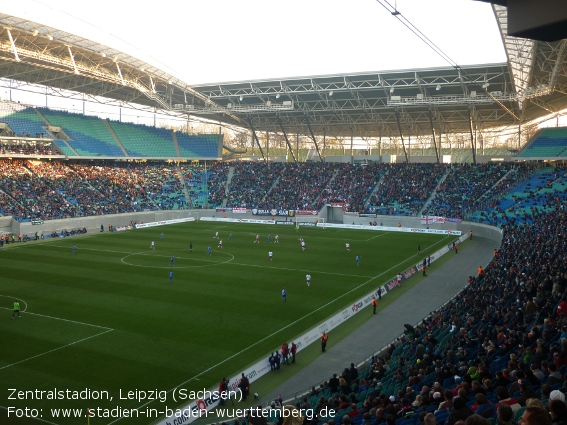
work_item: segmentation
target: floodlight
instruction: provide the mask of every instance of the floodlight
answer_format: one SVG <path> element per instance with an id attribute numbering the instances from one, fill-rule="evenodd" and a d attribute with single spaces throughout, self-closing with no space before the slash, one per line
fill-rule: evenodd
<path id="1" fill-rule="evenodd" d="M 38 30 L 34 30 L 32 34 L 34 35 L 32 36 L 37 36 L 38 34 Z"/>
<path id="2" fill-rule="evenodd" d="M 102 57 L 106 58 L 107 54 L 106 56 L 106 53 L 102 52 L 101 55 Z"/>
<path id="3" fill-rule="evenodd" d="M 278 92 L 276 95 L 276 99 L 279 99 L 280 98 L 280 94 Z"/>
<path id="4" fill-rule="evenodd" d="M 48 38 L 51 42 L 53 40 L 53 36 L 52 35 L 48 35 Z"/>
<path id="5" fill-rule="evenodd" d="M 329 96 L 333 96 L 334 92 L 332 91 L 330 91 L 329 94 Z"/>
<path id="6" fill-rule="evenodd" d="M 487 82 L 485 82 L 482 86 L 483 89 L 485 89 L 489 87 L 489 83 Z"/>
<path id="7" fill-rule="evenodd" d="M 242 94 L 239 98 L 240 101 L 243 101 L 243 97 Z"/>
<path id="8" fill-rule="evenodd" d="M 392 86 L 390 89 L 390 93 L 394 93 L 395 88 Z"/>
<path id="9" fill-rule="evenodd" d="M 140 69 L 141 72 L 145 72 L 145 70 L 143 67 L 141 68 Z"/>
<path id="10" fill-rule="evenodd" d="M 441 88 L 441 86 L 439 83 L 436 87 L 436 89 L 438 92 Z"/>

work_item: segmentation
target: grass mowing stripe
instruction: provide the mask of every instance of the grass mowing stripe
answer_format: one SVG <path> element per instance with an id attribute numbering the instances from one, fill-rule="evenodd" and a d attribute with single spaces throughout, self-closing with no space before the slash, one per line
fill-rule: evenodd
<path id="1" fill-rule="evenodd" d="M 433 245 L 442 239 L 438 236 L 357 231 L 281 228 L 244 224 L 223 227 L 203 222 L 123 232 L 94 234 L 84 241 L 81 237 L 55 239 L 48 243 L 32 242 L 24 244 L 30 251 L 5 249 L 0 257 L 0 266 L 3 271 L 2 294 L 16 294 L 30 304 L 30 309 L 91 324 L 95 323 L 114 330 L 93 343 L 78 344 L 53 356 L 44 356 L 34 361 L 3 370 L 0 379 L 7 383 L 15 382 L 31 388 L 47 383 L 73 389 L 86 385 L 115 392 L 119 389 L 156 388 L 166 390 L 188 377 L 198 377 L 185 386 L 190 390 L 197 390 L 214 385 L 222 376 L 233 376 L 282 342 L 301 334 L 354 300 L 361 298 L 366 288 L 354 289 L 376 275 L 380 282 L 390 277 L 388 269 L 405 260 L 408 267 L 417 263 L 416 247 Z M 9 331 L 22 342 L 22 347 L 35 348 L 12 357 L 4 365 L 85 337 L 79 328 L 62 342 L 57 332 L 41 334 L 41 325 L 26 329 L 15 320 Z M 176 259 L 175 278 L 171 286 L 165 269 L 172 254 Z M 216 248 L 217 240 L 212 238 L 218 229 L 225 249 L 214 250 L 211 257 L 206 257 L 206 246 Z M 143 268 L 125 265 L 120 260 L 127 252 L 144 254 L 127 258 L 129 263 L 151 266 Z M 280 293 L 283 284 L 288 290 L 288 303 L 282 305 Z M 59 419 L 60 425 L 80 425 L 80 420 Z M 268 232 L 274 237 L 279 234 L 279 244 L 265 243 Z M 227 251 L 236 258 L 225 266 L 217 263 L 231 259 L 220 252 Z M 302 253 L 298 239 L 300 235 L 307 241 L 307 250 Z M 207 264 L 211 260 L 212 267 L 181 268 L 190 264 Z M 305 285 L 306 272 L 315 277 L 310 288 Z M 137 425 L 140 421 L 124 419 L 120 424 Z M 77 257 L 69 255 L 73 243 L 77 244 Z M 362 262 L 358 268 L 353 258 L 361 254 Z M 274 251 L 274 263 L 269 263 L 267 253 Z M 156 245 L 156 253 L 148 250 L 152 239 Z M 261 244 L 253 244 L 256 234 L 261 234 Z M 67 407 L 88 407 L 77 401 Z M 42 337 L 37 343 L 30 335 L 34 333 Z M 351 252 L 345 251 L 345 241 L 351 244 Z M 189 242 L 193 242 L 193 253 L 188 253 Z M 6 308 L 9 298 L 0 298 Z M 163 230 L 165 237 L 161 241 L 158 236 Z M 338 299 L 335 305 L 321 307 Z M 43 407 L 51 407 L 52 403 L 43 402 Z M 94 328 L 86 336 L 100 331 Z M 242 356 L 236 354 L 248 348 Z M 111 407 L 103 402 L 101 408 Z"/>
<path id="2" fill-rule="evenodd" d="M 274 333 L 279 333 L 310 316 L 316 312 L 332 304 L 352 292 L 364 286 L 392 270 L 397 268 L 402 264 L 408 261 L 411 257 L 393 266 L 384 272 L 369 279 L 355 288 L 353 288 L 337 298 L 318 308 L 309 313 L 277 331 Z M 210 367 L 199 374 L 192 377 L 167 391 L 168 394 L 176 389 L 212 370 L 235 357 L 243 353 L 267 339 L 273 336 L 274 334 L 267 336 L 260 340 L 255 342 L 239 352 L 218 363 L 215 365 Z M 134 409 L 138 410 L 147 406 L 154 401 L 148 401 L 148 402 Z M 118 418 L 107 425 L 111 425 L 119 421 L 124 418 Z M 441 242 L 449 237 L 447 235 Z"/>
<path id="3" fill-rule="evenodd" d="M 82 339 L 65 345 L 45 352 L 13 363 L 2 367 L 0 369 L 1 370 L 14 366 L 45 355 L 62 349 L 79 343 L 99 336 L 107 333 L 112 331 L 114 329 L 109 329 L 107 330 L 92 336 L 87 337 Z"/>

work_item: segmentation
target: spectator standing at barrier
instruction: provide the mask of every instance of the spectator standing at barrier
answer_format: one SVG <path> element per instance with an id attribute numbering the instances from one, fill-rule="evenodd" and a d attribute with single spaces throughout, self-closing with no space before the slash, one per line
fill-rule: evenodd
<path id="1" fill-rule="evenodd" d="M 351 363 L 351 366 L 349 370 L 350 378 L 351 382 L 352 382 L 358 379 L 359 373 L 357 369 L 354 364 L 355 363 Z"/>
<path id="2" fill-rule="evenodd" d="M 276 369 L 275 366 L 275 357 L 273 352 L 272 352 L 268 359 L 270 366 L 270 370 L 272 371 Z"/>
<path id="3" fill-rule="evenodd" d="M 250 383 L 248 379 L 243 372 L 238 386 L 241 391 L 242 394 L 241 401 L 245 401 L 250 389 Z"/>
<path id="4" fill-rule="evenodd" d="M 373 314 L 377 314 L 376 313 L 377 304 L 378 304 L 376 299 L 374 296 L 372 299 Z"/>
<path id="5" fill-rule="evenodd" d="M 219 400 L 219 404 L 221 405 L 225 405 L 226 401 L 227 394 L 228 388 L 228 381 L 224 378 L 220 381 L 218 391 L 220 396 Z"/>
<path id="6" fill-rule="evenodd" d="M 458 250 L 459 248 L 458 244 L 455 244 L 454 246 L 455 250 L 455 254 L 458 254 Z"/>
<path id="7" fill-rule="evenodd" d="M 291 347 L 290 351 L 292 356 L 292 360 L 291 363 L 295 363 L 296 358 L 297 346 L 293 341 Z"/>
<path id="8" fill-rule="evenodd" d="M 328 339 L 328 336 L 324 331 L 321 338 L 321 342 L 322 352 L 324 352 L 326 351 L 326 347 Z"/>

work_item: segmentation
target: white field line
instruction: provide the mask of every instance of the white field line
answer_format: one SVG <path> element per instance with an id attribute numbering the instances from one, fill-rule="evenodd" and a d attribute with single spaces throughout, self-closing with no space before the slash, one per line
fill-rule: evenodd
<path id="1" fill-rule="evenodd" d="M 99 336 L 109 332 L 113 331 L 113 329 L 109 329 L 89 337 L 84 338 L 79 340 L 65 345 L 45 352 L 28 358 L 24 359 L 2 367 L 0 367 L 0 370 L 2 370 L 21 363 L 40 357 L 45 355 L 62 349 L 79 343 Z"/>
<path id="2" fill-rule="evenodd" d="M 28 306 L 26 302 L 20 298 L 12 296 L 2 295 L 0 295 L 0 297 L 9 298 L 20 301 L 21 302 L 24 304 L 25 304 L 25 308 L 21 311 L 24 312 L 26 311 Z M 11 310 L 13 310 L 12 308 Z"/>
<path id="3" fill-rule="evenodd" d="M 31 315 L 53 319 L 82 325 L 94 327 L 107 330 L 108 331 L 112 330 L 114 329 L 102 326 L 101 326 L 73 320 L 60 318 L 52 316 L 35 313 L 25 311 L 26 316 L 27 315 Z M 0 309 L 8 310 L 13 311 L 13 308 L 0 307 Z"/>
<path id="4" fill-rule="evenodd" d="M 393 270 L 418 254 L 415 254 L 387 270 L 371 278 L 341 295 L 335 299 L 323 305 L 300 318 L 256 342 L 251 344 L 242 350 L 214 365 L 194 376 L 179 384 L 166 392 L 169 393 L 191 381 L 197 378 L 247 351 L 251 348 L 257 345 L 308 317 L 338 300 L 344 297 L 350 293 L 366 285 L 376 279 Z M 154 401 L 149 401 L 135 409 L 139 410 Z M 111 425 L 124 418 L 120 417 L 109 423 L 106 425 Z M 425 248 L 426 249 L 436 245 L 436 243 Z M 450 236 L 446 236 L 443 240 Z"/>

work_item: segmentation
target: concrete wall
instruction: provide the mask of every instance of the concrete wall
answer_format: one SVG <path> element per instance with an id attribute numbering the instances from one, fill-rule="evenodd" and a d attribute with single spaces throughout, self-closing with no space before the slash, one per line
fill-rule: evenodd
<path id="1" fill-rule="evenodd" d="M 140 223 L 191 217 L 198 219 L 202 217 L 216 217 L 258 219 L 271 219 L 273 216 L 259 215 L 254 215 L 249 211 L 244 214 L 234 213 L 230 211 L 217 211 L 212 210 L 185 210 L 132 213 L 45 221 L 44 224 L 38 225 L 17 222 L 10 217 L 0 217 L 0 231 L 27 234 L 27 233 L 60 231 L 86 227 L 89 232 L 99 232 L 101 224 L 107 232 L 109 223 L 113 226 L 122 226 L 127 225 L 134 221 Z M 380 215 L 376 217 L 361 217 L 344 215 L 341 208 L 332 208 L 332 217 L 330 213 L 331 206 L 322 210 L 321 214 L 313 216 L 309 215 L 296 216 L 299 221 L 314 222 L 319 218 L 323 218 L 329 222 L 341 222 L 345 224 L 352 224 L 367 225 L 374 221 L 387 227 L 395 227 L 400 223 L 402 227 L 426 228 L 427 226 L 421 223 L 419 217 L 411 217 Z M 429 229 L 458 230 L 468 234 L 472 229 L 474 235 L 492 240 L 500 244 L 502 239 L 501 228 L 470 222 L 455 223 L 447 222 L 443 224 L 430 224 Z M 287 221 L 296 221 L 296 217 L 274 216 L 276 220 Z"/>
<path id="2" fill-rule="evenodd" d="M 12 230 L 12 218 L 11 216 L 7 216 L 5 217 L 0 217 L 0 233 L 4 232 L 5 233 L 10 233 Z"/>
<path id="3" fill-rule="evenodd" d="M 411 164 L 412 163 L 436 163 L 438 159 L 434 156 L 429 156 L 415 155 L 411 154 L 409 158 Z"/>
<path id="4" fill-rule="evenodd" d="M 472 229 L 473 235 L 491 240 L 501 244 L 502 238 L 502 230 L 493 226 L 465 221 L 460 223 L 447 222 L 443 224 L 430 224 L 427 226 L 421 223 L 420 217 L 408 217 L 384 215 L 378 215 L 376 218 L 368 217 L 344 216 L 343 224 L 353 224 L 369 225 L 370 222 L 377 222 L 379 226 L 381 222 L 386 227 L 395 227 L 400 223 L 402 227 L 421 228 L 425 228 L 447 230 L 457 230 L 468 234 Z"/>
<path id="5" fill-rule="evenodd" d="M 133 220 L 139 223 L 144 222 L 151 222 L 196 216 L 196 211 L 186 210 L 177 210 L 175 211 L 161 211 L 136 213 L 114 214 L 110 215 L 53 220 L 46 221 L 40 225 L 33 225 L 29 222 L 25 223 L 20 223 L 13 221 L 11 231 L 16 234 L 19 233 L 25 234 L 39 232 L 43 232 L 50 233 L 54 231 L 68 230 L 86 227 L 89 232 L 99 232 L 102 224 L 106 232 L 108 229 L 108 225 L 117 226 L 129 225 Z"/>

